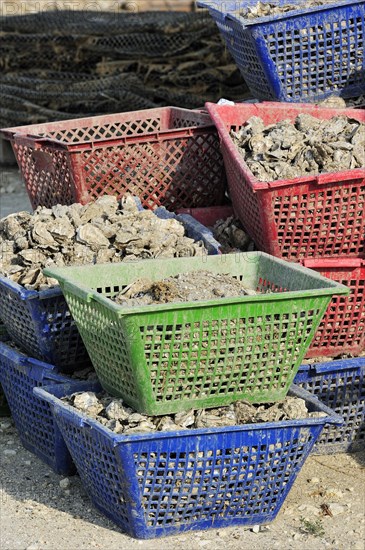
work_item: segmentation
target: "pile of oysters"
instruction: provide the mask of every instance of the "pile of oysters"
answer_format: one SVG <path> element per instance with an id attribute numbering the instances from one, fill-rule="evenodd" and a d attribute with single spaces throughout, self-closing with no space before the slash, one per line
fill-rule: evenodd
<path id="1" fill-rule="evenodd" d="M 124 404 L 122 399 L 118 399 L 104 393 L 98 394 L 91 392 L 80 392 L 67 397 L 62 398 L 63 401 L 96 420 L 115 433 L 128 435 L 161 431 L 169 431 L 239 425 L 260 422 L 275 422 L 295 419 L 326 416 L 324 412 L 309 412 L 303 399 L 296 397 L 288 396 L 281 402 L 257 405 L 253 405 L 245 401 L 239 401 L 231 405 L 210 409 L 191 410 L 163 416 L 149 416 L 138 413 Z"/>
<path id="2" fill-rule="evenodd" d="M 141 210 L 133 197 L 125 196 L 121 204 L 113 196 L 104 196 L 86 205 L 74 204 L 69 206 L 57 205 L 51 208 L 39 207 L 33 213 L 23 212 L 12 214 L 0 220 L 0 273 L 29 290 L 43 290 L 58 284 L 56 280 L 44 276 L 42 271 L 45 267 L 56 266 L 60 267 L 74 265 L 102 263 L 161 257 L 186 257 L 207 253 L 202 243 L 186 236 L 184 225 L 175 219 L 161 219 L 150 210 Z"/>
<path id="3" fill-rule="evenodd" d="M 322 120 L 305 113 L 301 113 L 296 118 L 294 124 L 288 120 L 283 120 L 266 126 L 261 118 L 253 116 L 237 131 L 231 130 L 231 137 L 254 176 L 260 181 L 266 182 L 284 179 L 289 179 L 328 172 L 336 172 L 365 167 L 365 124 L 343 115 L 335 116 L 328 120 Z"/>

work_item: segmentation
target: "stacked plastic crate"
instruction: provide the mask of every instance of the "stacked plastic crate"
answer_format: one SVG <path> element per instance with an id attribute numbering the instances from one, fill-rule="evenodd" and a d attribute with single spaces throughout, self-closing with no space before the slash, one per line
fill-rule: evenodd
<path id="1" fill-rule="evenodd" d="M 230 192 L 235 213 L 260 250 L 293 261 L 300 262 L 327 277 L 350 287 L 350 296 L 335 297 L 330 304 L 310 346 L 307 357 L 312 358 L 320 356 L 333 357 L 344 354 L 361 355 L 365 350 L 365 299 L 364 295 L 365 275 L 365 218 L 364 214 L 365 194 L 365 168 L 342 172 L 321 174 L 288 180 L 261 182 L 255 178 L 240 154 L 230 135 L 230 130 L 238 130 L 252 115 L 260 117 L 266 125 L 286 119 L 293 121 L 299 113 L 308 113 L 319 119 L 328 119 L 336 115 L 346 115 L 360 121 L 365 122 L 365 111 L 348 109 L 336 110 L 311 106 L 273 103 L 228 106 L 206 105 L 220 133 Z M 346 362 L 346 366 L 327 364 L 327 373 L 334 369 L 338 371 L 327 383 L 328 388 L 323 391 L 324 378 L 315 390 L 329 403 L 344 414 L 353 427 L 342 441 L 342 432 L 333 431 L 326 441 L 334 443 L 337 449 L 351 448 L 364 441 L 364 396 L 363 373 L 365 360 L 358 360 L 354 366 L 356 390 L 350 389 L 349 383 L 342 371 L 348 371 L 350 363 Z M 325 365 L 320 367 L 307 366 L 308 373 L 326 371 Z M 343 393 L 338 389 L 339 385 L 344 388 Z M 304 384 L 304 374 L 300 380 Z M 313 387 L 308 380 L 308 386 Z"/>
<path id="2" fill-rule="evenodd" d="M 282 399 L 289 391 L 304 398 L 310 411 L 326 412 L 326 416 L 281 422 L 120 437 L 59 401 L 59 397 L 83 389 L 96 389 L 102 386 L 62 379 L 54 368 L 24 356 L 3 344 L 0 373 L 28 447 L 41 451 L 43 441 L 30 438 L 32 427 L 37 429 L 37 437 L 50 439 L 52 456 L 45 460 L 57 470 L 74 467 L 64 442 L 95 505 L 131 534 L 142 538 L 212 526 L 269 522 L 276 516 L 298 472 L 326 423 L 339 423 L 339 417 L 305 392 L 290 387 L 317 325 L 333 295 L 347 290 L 305 269 L 265 255 L 253 253 L 224 259 L 220 255 L 184 259 L 162 260 L 70 268 L 52 275 L 58 278 L 73 318 L 64 302 L 50 312 L 41 308 L 42 298 L 60 300 L 60 291 L 46 291 L 45 296 L 31 296 L 3 280 L 1 314 L 16 342 L 24 335 L 23 345 L 43 358 L 54 335 L 53 345 L 70 332 L 66 320 L 77 325 L 103 387 L 142 413 L 160 415 L 200 407 L 215 407 L 246 398 L 255 403 Z M 33 206 L 86 202 L 103 194 L 137 193 L 144 205 L 152 208 L 162 204 L 172 209 L 215 205 L 224 202 L 225 174 L 217 131 L 205 113 L 170 108 L 11 129 L 4 132 L 11 139 Z M 108 298 L 141 275 L 157 278 L 189 270 L 210 269 L 244 279 L 263 294 L 230 300 L 215 300 L 203 305 L 191 303 L 126 311 Z M 39 330 L 24 330 L 23 323 L 30 318 Z M 31 303 L 17 315 L 18 301 Z M 64 354 L 53 349 L 53 360 L 58 363 Z M 74 355 L 73 366 L 83 362 Z M 50 409 L 53 424 L 48 426 Z M 29 411 L 23 407 L 27 397 Z M 36 410 L 38 421 L 31 417 Z M 258 332 L 266 337 L 256 338 Z"/>
<path id="3" fill-rule="evenodd" d="M 316 394 L 346 418 L 343 427 L 325 430 L 316 450 L 323 453 L 357 449 L 365 444 L 365 395 L 364 378 L 365 358 L 318 363 L 329 357 L 365 355 L 365 168 L 296 179 L 262 183 L 254 177 L 230 138 L 229 130 L 236 130 L 252 116 L 259 116 L 268 124 L 287 119 L 293 120 L 297 114 L 305 112 L 323 120 L 342 113 L 364 123 L 365 111 L 335 110 L 293 104 L 320 101 L 330 96 L 355 97 L 365 93 L 365 2 L 352 0 L 317 2 L 312 7 L 297 0 L 277 0 L 269 5 L 252 0 L 222 2 L 218 0 L 199 1 L 198 5 L 208 8 L 254 97 L 261 100 L 291 102 L 292 103 L 227 107 L 207 106 L 220 134 L 230 193 L 236 214 L 259 248 L 271 254 L 302 263 L 325 276 L 348 286 L 351 291 L 348 297 L 341 296 L 333 298 L 306 355 L 315 363 L 302 367 L 296 381 Z"/>

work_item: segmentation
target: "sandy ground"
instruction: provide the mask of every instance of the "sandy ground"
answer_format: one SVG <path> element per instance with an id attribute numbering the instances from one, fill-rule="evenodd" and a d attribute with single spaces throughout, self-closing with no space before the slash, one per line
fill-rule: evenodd
<path id="1" fill-rule="evenodd" d="M 364 550 L 364 510 L 365 454 L 321 456 L 310 456 L 294 485 L 276 520 L 269 525 L 258 529 L 238 527 L 192 532 L 159 540 L 139 541 L 129 538 L 94 509 L 81 485 L 78 475 L 69 479 L 69 484 L 60 476 L 55 474 L 37 458 L 23 448 L 14 428 L 10 426 L 0 434 L 1 487 L 0 500 L 0 547 L 4 550 L 88 550 L 94 548 L 105 550 L 122 550 L 142 548 L 148 550 L 165 550 L 176 549 L 193 550 L 201 548 L 235 550 L 250 549 L 255 550 L 288 549 L 303 550 L 334 549 L 339 550 Z M 333 513 L 333 517 L 321 515 L 321 504 L 328 504 Z"/>
<path id="2" fill-rule="evenodd" d="M 182 535 L 158 540 L 137 541 L 128 537 L 95 510 L 82 487 L 78 475 L 60 484 L 63 477 L 55 474 L 37 458 L 23 448 L 13 424 L 4 418 L 0 424 L 0 549 L 5 550 L 88 550 L 94 548 L 105 550 L 123 550 L 141 548 L 148 550 L 193 550 L 201 548 L 235 550 L 251 549 L 256 550 L 317 550 L 322 549 L 345 550 L 365 550 L 365 452 L 352 455 L 310 456 L 295 483 L 276 520 L 269 525 L 257 529 L 240 527 L 187 533 Z M 30 205 L 16 169 L 5 168 L 0 175 L 0 217 L 24 209 L 30 210 Z M 320 507 L 326 503 L 332 512 L 332 516 L 322 514 Z"/>

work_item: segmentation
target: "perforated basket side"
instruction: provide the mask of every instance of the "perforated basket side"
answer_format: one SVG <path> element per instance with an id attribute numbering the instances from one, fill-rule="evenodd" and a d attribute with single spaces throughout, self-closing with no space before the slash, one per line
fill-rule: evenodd
<path id="1" fill-rule="evenodd" d="M 77 184 L 79 197 L 83 203 L 87 200 L 94 200 L 106 193 L 120 198 L 127 193 L 139 196 L 143 206 L 152 209 L 159 206 L 164 206 L 173 211 L 185 207 L 221 204 L 224 198 L 225 186 L 225 174 L 223 160 L 221 155 L 218 137 L 215 130 L 211 127 L 204 129 L 195 129 L 179 136 L 161 137 L 151 140 L 146 136 L 145 140 L 134 143 L 116 143 L 110 146 L 85 149 L 75 156 L 74 173 L 80 174 Z"/>
<path id="2" fill-rule="evenodd" d="M 349 260 L 340 258 L 333 261 L 307 260 L 304 264 L 318 272 L 322 275 L 349 287 L 351 291 L 350 296 L 335 296 L 330 303 L 307 353 L 306 357 L 315 357 L 321 355 L 336 356 L 346 352 L 357 355 L 365 351 L 365 260 Z"/>
<path id="3" fill-rule="evenodd" d="M 21 136 L 26 136 L 35 140 L 45 139 L 62 143 L 65 147 L 71 149 L 73 145 L 90 142 L 104 142 L 111 139 L 127 138 L 167 131 L 186 127 L 205 126 L 212 126 L 209 115 L 198 110 L 192 110 L 175 107 L 162 107 L 149 109 L 74 119 L 2 129 L 3 135 L 10 139 L 16 137 L 21 140 Z"/>
<path id="4" fill-rule="evenodd" d="M 365 85 L 365 64 L 364 51 L 365 17 L 364 2 L 335 2 L 331 5 L 318 6 L 309 10 L 300 2 L 291 2 L 297 5 L 297 10 L 282 14 L 253 19 L 244 19 L 240 14 L 240 8 L 255 5 L 256 1 L 247 0 L 243 2 L 222 2 L 214 1 L 198 2 L 202 6 L 208 8 L 254 97 L 261 99 L 274 99 L 287 102 L 314 101 L 336 94 L 346 97 L 360 95 Z M 278 4 L 283 5 L 288 2 L 279 0 Z"/>
<path id="5" fill-rule="evenodd" d="M 343 426 L 326 426 L 316 444 L 313 452 L 319 454 L 330 454 L 340 452 L 352 452 L 357 451 L 365 447 L 365 358 L 345 360 L 309 365 L 302 365 L 295 379 L 295 383 L 316 396 L 330 408 L 343 417 L 344 421 Z"/>
<path id="6" fill-rule="evenodd" d="M 33 395 L 33 388 L 67 381 L 67 378 L 58 375 L 56 370 L 51 365 L 47 365 L 28 358 L 0 341 L 0 381 L 19 435 L 23 445 L 47 464 L 57 473 L 68 475 L 75 473 L 75 467 L 59 430 L 53 417 L 50 405 L 39 398 Z"/>
<path id="7" fill-rule="evenodd" d="M 351 5 L 334 5 L 317 12 L 298 13 L 295 17 L 252 26 L 251 31 L 257 50 L 257 55 L 262 68 L 266 68 L 268 83 L 275 93 L 267 96 L 260 86 L 251 89 L 255 96 L 262 99 L 275 97 L 278 101 L 316 101 L 333 94 L 349 97 L 360 95 L 365 85 L 365 62 L 364 58 L 365 26 L 365 2 L 359 2 Z M 240 64 L 244 65 L 245 60 L 243 56 Z"/>
<path id="8" fill-rule="evenodd" d="M 90 365 L 90 360 L 75 323 L 60 289 L 58 288 L 47 291 L 38 292 L 25 290 L 23 286 L 19 285 L 4 277 L 0 277 L 0 299 L 1 317 L 11 338 L 26 352 L 31 356 L 48 362 L 55 365 L 64 372 L 72 372 L 77 368 Z"/>
<path id="9" fill-rule="evenodd" d="M 258 248 L 270 254 L 292 260 L 310 257 L 332 257 L 343 255 L 350 257 L 359 257 L 365 254 L 365 218 L 364 214 L 365 194 L 365 168 L 302 177 L 289 180 L 279 180 L 271 182 L 260 182 L 252 174 L 229 134 L 230 130 L 237 130 L 252 116 L 260 116 L 267 125 L 286 119 L 293 121 L 301 113 L 307 113 L 319 119 L 327 119 L 341 115 L 352 117 L 361 122 L 365 121 L 364 113 L 354 109 L 329 109 L 313 106 L 298 106 L 267 102 L 262 104 L 243 104 L 231 106 L 221 106 L 207 103 L 206 106 L 219 132 L 230 194 L 235 212 L 244 227 L 251 236 Z"/>
<path id="10" fill-rule="evenodd" d="M 129 534 L 139 538 L 151 538 L 193 529 L 235 525 L 249 525 L 272 521 L 276 516 L 303 464 L 327 420 L 322 418 L 297 420 L 292 422 L 272 423 L 165 433 L 144 434 L 133 436 L 118 436 L 58 399 L 66 393 L 63 387 L 53 387 L 41 392 L 44 399 L 51 403 L 55 417 L 75 461 L 82 481 L 95 506 Z M 317 400 L 309 401 L 303 393 L 299 395 L 305 398 L 309 410 L 325 410 Z M 83 385 L 83 391 L 98 391 L 99 385 Z M 69 386 L 66 392 L 80 391 L 80 386 L 73 388 Z"/>
<path id="11" fill-rule="evenodd" d="M 100 298 L 100 293 L 107 297 L 117 294 L 126 285 L 143 275 L 145 267 L 152 281 L 187 270 L 202 269 L 202 258 L 191 258 L 187 264 L 175 259 L 168 261 L 149 260 L 145 262 L 105 266 L 94 266 L 92 271 L 79 268 L 64 270 L 50 270 L 58 279 L 101 382 L 109 392 L 120 396 L 133 407 L 148 414 L 161 414 L 196 407 L 223 405 L 241 399 L 259 402 L 273 401 L 284 397 L 331 297 L 322 294 L 328 292 L 326 279 L 316 280 L 308 276 L 310 272 L 290 272 L 295 267 L 284 263 L 277 263 L 265 255 L 243 255 L 237 256 L 208 256 L 203 264 L 204 268 L 230 274 L 245 281 L 248 286 L 269 293 L 258 297 L 249 297 L 203 303 L 172 304 L 125 312 L 111 301 Z M 94 288 L 93 292 L 77 286 L 76 280 Z M 284 290 L 302 288 L 307 290 L 291 295 Z M 279 290 L 284 291 L 280 296 L 275 293 Z"/>
<path id="12" fill-rule="evenodd" d="M 66 151 L 46 147 L 40 149 L 30 142 L 21 144 L 20 140 L 12 140 L 12 146 L 33 210 L 40 206 L 51 207 L 56 204 L 72 204 L 77 201 L 69 155 Z"/>
<path id="13" fill-rule="evenodd" d="M 164 206 L 173 210 L 186 207 L 217 205 L 223 202 L 226 185 L 225 172 L 217 134 L 208 114 L 198 111 L 167 107 L 76 120 L 6 129 L 4 135 L 12 137 L 14 150 L 34 208 L 39 205 L 69 204 L 80 202 L 84 204 L 105 194 L 121 197 L 127 192 L 141 197 L 143 205 L 149 207 Z"/>

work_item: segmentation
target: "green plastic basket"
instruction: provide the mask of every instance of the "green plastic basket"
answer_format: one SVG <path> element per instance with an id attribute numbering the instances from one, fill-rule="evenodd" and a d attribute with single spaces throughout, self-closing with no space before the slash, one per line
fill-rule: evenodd
<path id="1" fill-rule="evenodd" d="M 347 288 L 297 264 L 292 264 L 260 252 L 230 255 L 147 261 L 63 268 L 47 268 L 44 273 L 58 280 L 77 325 L 101 383 L 108 392 L 120 397 L 137 411 L 149 414 L 165 414 L 193 408 L 221 406 L 242 399 L 252 402 L 270 402 L 284 398 L 311 342 L 320 321 L 333 295 L 349 293 Z M 192 302 L 125 308 L 108 299 L 141 276 L 155 280 L 195 270 L 208 270 L 218 273 L 229 273 L 245 282 L 247 287 L 269 292 L 260 295 Z"/>

